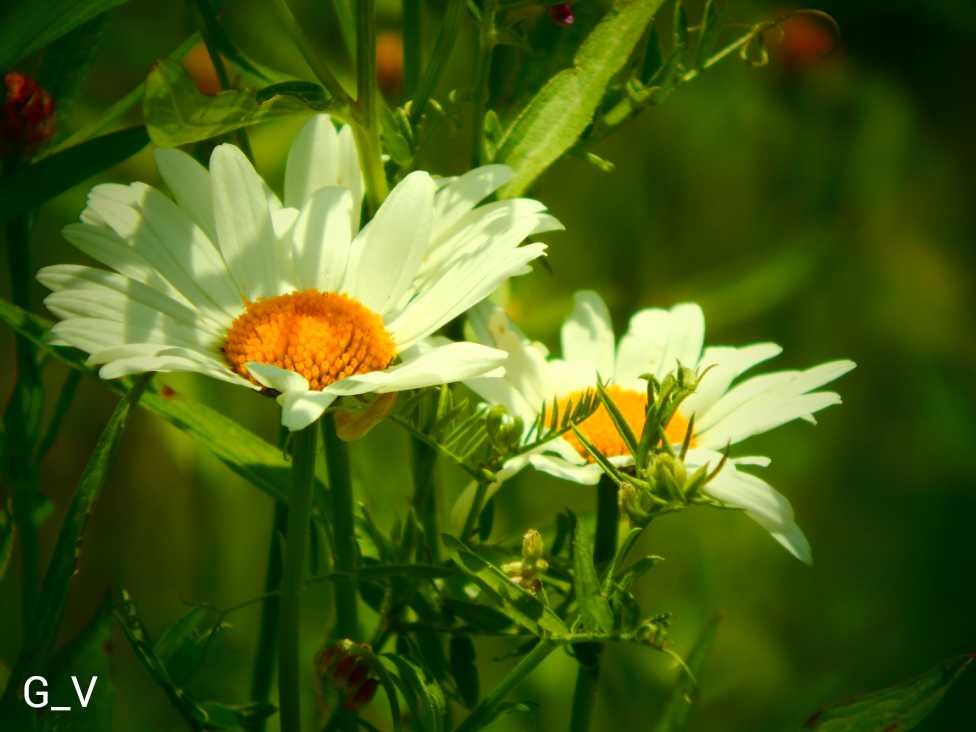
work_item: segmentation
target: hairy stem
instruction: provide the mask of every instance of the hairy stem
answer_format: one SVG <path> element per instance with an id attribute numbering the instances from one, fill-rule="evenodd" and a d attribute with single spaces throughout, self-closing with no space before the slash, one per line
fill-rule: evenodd
<path id="1" fill-rule="evenodd" d="M 291 496 L 288 512 L 288 529 L 280 604 L 279 633 L 279 712 L 282 732 L 300 732 L 301 725 L 300 622 L 300 603 L 305 571 L 305 557 L 307 552 L 317 438 L 317 426 L 313 424 L 294 434 Z"/>

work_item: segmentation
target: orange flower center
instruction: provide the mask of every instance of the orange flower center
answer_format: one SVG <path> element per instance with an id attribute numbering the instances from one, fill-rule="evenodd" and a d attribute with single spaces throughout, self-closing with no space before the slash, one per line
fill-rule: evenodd
<path id="1" fill-rule="evenodd" d="M 259 300 L 247 305 L 244 313 L 236 318 L 228 332 L 223 348 L 224 355 L 234 371 L 257 384 L 244 365 L 250 361 L 268 364 L 293 371 L 305 377 L 313 390 L 319 390 L 345 377 L 386 368 L 396 355 L 395 346 L 379 315 L 352 298 L 341 294 L 308 290 Z"/>
<path id="2" fill-rule="evenodd" d="M 596 411 L 576 427 L 586 440 L 606 456 L 611 457 L 628 455 L 629 451 L 606 408 L 601 405 Z M 646 393 L 625 389 L 616 385 L 610 385 L 605 388 L 607 394 L 630 428 L 635 437 L 639 440 L 646 420 L 647 400 Z M 665 437 L 670 444 L 681 444 L 686 436 L 689 421 L 676 412 L 665 427 Z M 593 458 L 572 430 L 564 436 L 586 460 L 593 463 Z M 561 413 L 571 404 L 577 403 L 585 392 L 575 392 L 558 400 L 559 409 Z M 691 444 L 695 442 L 692 437 Z"/>

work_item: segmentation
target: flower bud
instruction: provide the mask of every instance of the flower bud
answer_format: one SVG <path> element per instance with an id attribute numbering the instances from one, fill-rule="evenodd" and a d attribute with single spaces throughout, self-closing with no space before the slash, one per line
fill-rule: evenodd
<path id="1" fill-rule="evenodd" d="M 534 529 L 530 529 L 523 535 L 522 550 L 522 558 L 527 563 L 535 564 L 538 560 L 542 559 L 544 552 L 544 545 L 541 533 Z"/>
<path id="2" fill-rule="evenodd" d="M 640 491 L 634 485 L 626 484 L 620 487 L 618 494 L 618 501 L 621 512 L 636 526 L 644 526 L 651 518 L 650 508 L 642 498 Z"/>
<path id="3" fill-rule="evenodd" d="M 357 712 L 363 707 L 370 703 L 376 694 L 379 684 L 378 680 L 374 678 L 368 678 L 361 683 L 357 689 L 347 696 L 343 704 L 344 708 L 351 712 Z"/>
<path id="4" fill-rule="evenodd" d="M 51 97 L 32 77 L 16 72 L 9 72 L 4 77 L 5 97 L 0 124 L 0 157 L 15 155 L 31 155 L 53 136 L 55 129 L 54 103 Z"/>
<path id="5" fill-rule="evenodd" d="M 551 20 L 557 25 L 566 27 L 571 25 L 576 21 L 570 3 L 557 3 L 548 7 L 547 11 Z"/>

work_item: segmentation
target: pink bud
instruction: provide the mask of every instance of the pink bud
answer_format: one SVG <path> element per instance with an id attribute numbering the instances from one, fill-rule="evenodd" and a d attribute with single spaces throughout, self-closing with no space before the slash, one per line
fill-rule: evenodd
<path id="1" fill-rule="evenodd" d="M 548 6 L 547 10 L 550 18 L 554 23 L 560 26 L 567 27 L 573 24 L 575 19 L 570 3 L 559 3 Z"/>

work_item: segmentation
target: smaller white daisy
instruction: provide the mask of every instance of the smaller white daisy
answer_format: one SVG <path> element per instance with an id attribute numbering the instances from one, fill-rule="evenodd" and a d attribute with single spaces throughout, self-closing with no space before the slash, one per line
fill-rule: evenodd
<path id="1" fill-rule="evenodd" d="M 267 186 L 241 151 L 228 144 L 214 148 L 209 170 L 178 150 L 156 150 L 159 169 L 175 200 L 143 183 L 95 186 L 80 223 L 65 227 L 65 238 L 114 272 L 75 264 L 43 268 L 37 278 L 53 292 L 44 303 L 61 320 L 52 328 L 55 341 L 86 351 L 104 379 L 151 371 L 193 371 L 252 389 L 277 391 L 284 426 L 295 431 L 313 423 L 337 397 L 399 391 L 452 382 L 487 373 L 498 373 L 507 354 L 487 345 L 461 342 L 431 347 L 423 340 L 487 296 L 508 277 L 527 271 L 527 264 L 545 253 L 543 243 L 520 244 L 532 234 L 561 227 L 536 200 L 518 199 L 479 206 L 479 202 L 508 181 L 512 172 L 504 166 L 485 166 L 455 179 L 436 181 L 422 170 L 407 175 L 395 188 L 367 225 L 359 230 L 363 185 L 348 127 L 339 132 L 324 114 L 307 123 L 288 155 L 284 203 Z"/>
<path id="2" fill-rule="evenodd" d="M 617 345 L 608 309 L 597 293 L 583 290 L 575 295 L 575 309 L 561 329 L 562 358 L 550 358 L 543 344 L 528 340 L 497 305 L 483 303 L 468 316 L 475 340 L 508 352 L 505 377 L 474 378 L 465 382 L 486 401 L 503 405 L 528 425 L 535 421 L 546 402 L 569 403 L 595 387 L 599 376 L 607 385 L 607 392 L 636 435 L 641 433 L 646 415 L 646 383 L 640 375 L 649 374 L 661 379 L 680 365 L 704 374 L 696 391 L 682 403 L 666 428 L 666 436 L 673 445 L 680 445 L 694 417 L 690 446 L 684 461 L 690 472 L 704 465 L 717 468 L 727 447 L 796 419 L 813 420 L 813 414 L 842 400 L 837 393 L 817 390 L 855 367 L 850 360 L 833 361 L 802 371 L 778 371 L 734 383 L 744 372 L 782 352 L 777 344 L 763 343 L 742 347 L 704 347 L 704 317 L 699 305 L 679 304 L 669 310 L 647 309 L 637 312 Z M 812 561 L 809 543 L 795 522 L 790 502 L 759 477 L 739 469 L 744 466 L 765 467 L 771 461 L 764 456 L 732 457 L 704 489 L 714 498 L 745 511 L 796 557 L 807 563 Z M 528 464 L 553 476 L 584 484 L 596 484 L 603 472 L 571 432 L 546 444 L 541 450 L 506 466 L 506 476 Z M 616 465 L 632 464 L 632 458 L 605 409 L 600 408 L 577 427 L 584 436 Z"/>

